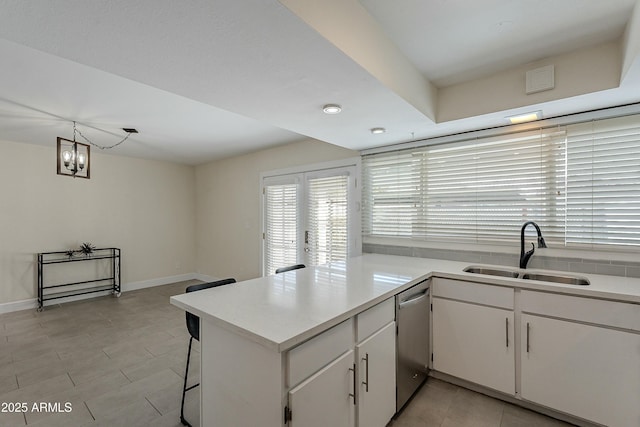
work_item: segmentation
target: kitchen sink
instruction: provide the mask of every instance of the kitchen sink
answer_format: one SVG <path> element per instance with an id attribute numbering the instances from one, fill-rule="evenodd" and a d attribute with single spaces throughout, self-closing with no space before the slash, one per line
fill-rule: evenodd
<path id="1" fill-rule="evenodd" d="M 476 274 L 514 278 L 518 278 L 526 280 L 533 280 L 550 282 L 571 285 L 585 286 L 590 285 L 589 279 L 568 275 L 557 274 L 549 272 L 529 272 L 521 270 L 513 270 L 487 266 L 472 266 L 465 267 L 462 271 L 466 272 Z"/>
<path id="2" fill-rule="evenodd" d="M 517 278 L 519 274 L 517 271 L 502 269 L 485 267 L 481 267 L 469 266 L 462 271 L 477 274 L 497 276 L 506 277 Z"/>
<path id="3" fill-rule="evenodd" d="M 585 278 L 570 276 L 557 275 L 553 274 L 531 273 L 525 273 L 521 275 L 521 279 L 530 280 L 534 280 L 551 282 L 572 285 L 576 285 L 585 286 L 590 285 L 590 282 Z"/>

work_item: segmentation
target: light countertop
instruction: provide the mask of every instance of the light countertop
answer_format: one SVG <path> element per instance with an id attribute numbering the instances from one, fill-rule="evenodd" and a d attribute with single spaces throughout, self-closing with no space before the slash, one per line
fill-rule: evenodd
<path id="1" fill-rule="evenodd" d="M 361 256 L 323 266 L 306 268 L 201 291 L 171 297 L 171 303 L 206 320 L 279 352 L 286 351 L 294 346 L 421 281 L 433 276 L 572 295 L 599 298 L 640 304 L 640 279 L 590 274 L 559 273 L 587 278 L 592 283 L 588 286 L 577 286 L 465 273 L 463 269 L 472 263 L 465 262 L 371 254 Z"/>

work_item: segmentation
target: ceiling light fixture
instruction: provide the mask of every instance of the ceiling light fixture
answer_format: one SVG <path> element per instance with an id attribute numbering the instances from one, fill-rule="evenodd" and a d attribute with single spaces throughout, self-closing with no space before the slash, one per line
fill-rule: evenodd
<path id="1" fill-rule="evenodd" d="M 327 104 L 323 106 L 323 112 L 326 114 L 337 114 L 341 112 L 342 110 L 341 106 L 337 104 Z"/>
<path id="2" fill-rule="evenodd" d="M 534 112 L 530 112 L 506 117 L 510 122 L 512 124 L 518 124 L 542 119 L 542 111 L 536 111 Z"/>
<path id="3" fill-rule="evenodd" d="M 57 174 L 68 176 L 90 179 L 90 144 L 102 150 L 114 148 L 127 140 L 132 133 L 139 133 L 135 128 L 121 128 L 127 134 L 122 140 L 115 144 L 110 146 L 103 146 L 94 143 L 89 140 L 78 130 L 75 121 L 73 123 L 73 140 L 57 137 Z M 76 134 L 80 135 L 88 144 L 81 143 L 76 141 Z"/>
<path id="4" fill-rule="evenodd" d="M 386 129 L 382 127 L 377 127 L 370 129 L 370 130 L 372 134 L 382 134 L 386 132 Z"/>

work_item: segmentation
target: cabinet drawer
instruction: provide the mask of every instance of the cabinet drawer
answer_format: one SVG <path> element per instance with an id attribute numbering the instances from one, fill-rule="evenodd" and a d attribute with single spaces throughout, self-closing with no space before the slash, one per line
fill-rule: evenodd
<path id="1" fill-rule="evenodd" d="M 521 310 L 528 313 L 537 314 L 579 321 L 632 330 L 640 331 L 640 305 L 603 300 L 524 290 L 521 293 Z"/>
<path id="2" fill-rule="evenodd" d="M 497 307 L 514 310 L 514 291 L 512 288 L 481 284 L 470 282 L 440 278 L 433 279 L 433 289 L 432 294 L 433 296 Z"/>
<path id="3" fill-rule="evenodd" d="M 353 320 L 349 319 L 292 349 L 287 354 L 288 370 L 287 386 L 293 387 L 313 374 L 353 347 Z"/>
<path id="4" fill-rule="evenodd" d="M 383 327 L 390 322 L 394 320 L 395 316 L 395 309 L 394 298 L 390 298 L 357 315 L 357 334 L 356 339 L 359 343 Z"/>

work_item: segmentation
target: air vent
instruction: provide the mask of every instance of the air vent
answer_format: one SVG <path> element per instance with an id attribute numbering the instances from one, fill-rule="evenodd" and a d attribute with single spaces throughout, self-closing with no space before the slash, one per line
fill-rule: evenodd
<path id="1" fill-rule="evenodd" d="M 138 133 L 137 129 L 133 128 L 122 128 L 122 130 L 128 133 Z"/>
<path id="2" fill-rule="evenodd" d="M 554 65 L 543 66 L 526 72 L 526 94 L 530 94 L 548 90 L 554 89 L 555 85 L 554 78 Z"/>

